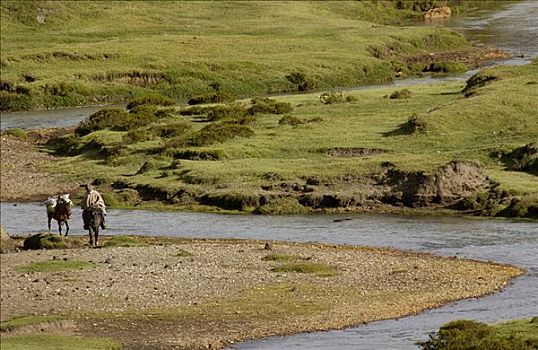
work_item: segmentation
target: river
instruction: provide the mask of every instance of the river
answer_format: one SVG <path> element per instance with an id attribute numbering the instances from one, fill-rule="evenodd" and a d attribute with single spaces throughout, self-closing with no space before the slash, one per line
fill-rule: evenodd
<path id="1" fill-rule="evenodd" d="M 400 350 L 416 349 L 415 341 L 425 338 L 442 324 L 452 320 L 464 318 L 487 322 L 495 322 L 538 315 L 538 223 L 501 220 L 485 220 L 439 217 L 404 217 L 381 215 L 354 215 L 348 220 L 334 222 L 340 216 L 292 216 L 278 217 L 256 216 L 235 216 L 195 213 L 121 210 L 111 209 L 108 218 L 109 228 L 105 234 L 156 234 L 168 236 L 271 239 L 389 247 L 514 264 L 527 269 L 527 274 L 516 279 L 500 292 L 482 298 L 464 300 L 416 315 L 395 320 L 380 321 L 346 330 L 300 334 L 286 337 L 272 337 L 260 341 L 237 344 L 236 349 L 340 349 L 344 350 L 371 349 Z M 522 57 L 505 62 L 511 64 L 524 64 L 528 58 L 538 57 L 538 1 L 527 1 L 514 4 L 499 12 L 479 12 L 475 15 L 452 19 L 444 24 L 462 31 L 471 41 L 509 50 Z M 31 128 L 73 125 L 94 111 L 90 108 L 40 112 L 25 112 L 29 114 L 2 114 L 2 129 L 9 127 Z M 35 203 L 17 204 L 1 203 L 1 224 L 10 234 L 35 233 L 46 228 L 45 207 Z M 75 208 L 71 234 L 85 234 L 81 228 L 80 211 Z M 415 79 L 393 83 L 398 84 L 431 83 L 431 79 Z M 43 125 L 38 118 L 43 115 L 51 117 L 49 124 Z M 448 79 L 466 79 L 471 72 Z"/>
<path id="2" fill-rule="evenodd" d="M 490 260 L 512 264 L 526 268 L 527 274 L 518 278 L 500 292 L 483 298 L 460 301 L 441 308 L 427 311 L 418 315 L 394 320 L 382 321 L 340 331 L 310 333 L 284 337 L 274 337 L 255 342 L 237 344 L 237 349 L 375 349 L 397 350 L 416 349 L 415 342 L 448 321 L 463 318 L 492 322 L 538 315 L 538 223 L 526 222 L 445 217 L 406 217 L 385 215 L 321 216 L 244 216 L 178 212 L 110 209 L 108 215 L 108 228 L 105 234 L 132 234 L 192 237 L 268 239 L 387 247 L 484 260 Z M 45 206 L 35 203 L 0 203 L 1 224 L 10 234 L 36 233 L 46 229 Z M 83 236 L 81 210 L 74 207 L 71 234 Z M 334 221 L 343 218 L 351 220 Z"/>

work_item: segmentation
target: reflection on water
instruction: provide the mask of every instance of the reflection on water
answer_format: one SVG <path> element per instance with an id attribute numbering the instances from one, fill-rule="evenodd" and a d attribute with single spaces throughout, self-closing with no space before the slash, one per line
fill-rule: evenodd
<path id="1" fill-rule="evenodd" d="M 445 217 L 423 217 L 419 218 L 379 215 L 360 215 L 346 216 L 349 220 L 333 222 L 342 216 L 239 216 L 181 212 L 118 210 L 110 209 L 108 216 L 108 228 L 104 234 L 135 234 L 191 237 L 242 238 L 322 242 L 327 243 L 378 246 L 434 253 L 447 256 L 455 256 L 509 263 L 524 267 L 528 272 L 502 291 L 484 298 L 461 301 L 439 309 L 428 311 L 419 315 L 395 320 L 376 322 L 363 326 L 340 331 L 323 332 L 304 334 L 288 337 L 276 337 L 256 342 L 237 344 L 237 349 L 341 349 L 346 350 L 369 349 L 392 349 L 397 350 L 416 349 L 414 342 L 448 321 L 461 318 L 470 318 L 487 322 L 495 322 L 505 319 L 529 317 L 538 315 L 538 304 L 535 297 L 538 293 L 538 223 L 501 220 L 479 220 Z M 33 203 L 20 204 L 0 203 L 1 224 L 10 234 L 33 233 L 46 229 L 45 206 Z M 84 234 L 80 209 L 74 208 L 70 234 Z"/>
<path id="2" fill-rule="evenodd" d="M 463 33 L 472 42 L 509 51 L 516 55 L 521 55 L 527 58 L 538 58 L 538 1 L 531 0 L 512 4 L 507 8 L 498 12 L 492 12 L 491 10 L 477 11 L 473 12 L 462 17 L 455 17 L 444 24 Z"/>

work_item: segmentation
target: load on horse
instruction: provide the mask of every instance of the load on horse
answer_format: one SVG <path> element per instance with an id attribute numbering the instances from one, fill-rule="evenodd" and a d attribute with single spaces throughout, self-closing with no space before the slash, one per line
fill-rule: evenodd
<path id="1" fill-rule="evenodd" d="M 73 204 L 67 193 L 63 195 L 59 195 L 56 197 L 49 197 L 44 203 L 47 209 L 48 226 L 49 234 L 51 229 L 51 222 L 54 218 L 58 223 L 59 234 L 62 235 L 62 226 L 65 225 L 66 227 L 65 236 L 67 236 L 69 229 L 69 225 L 68 223 L 71 218 L 71 208 Z"/>

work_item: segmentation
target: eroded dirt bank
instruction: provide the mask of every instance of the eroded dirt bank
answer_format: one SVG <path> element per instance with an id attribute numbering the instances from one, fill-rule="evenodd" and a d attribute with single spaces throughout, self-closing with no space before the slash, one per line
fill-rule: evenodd
<path id="1" fill-rule="evenodd" d="M 298 178 L 296 182 L 285 182 L 271 181 L 252 190 L 249 196 L 219 191 L 200 193 L 182 189 L 178 192 L 158 186 L 132 184 L 125 180 L 108 183 L 94 183 L 110 199 L 124 206 L 143 205 L 169 205 L 197 210 L 196 206 L 207 206 L 225 210 L 253 212 L 263 214 L 280 214 L 318 212 L 384 212 L 388 211 L 397 212 L 412 209 L 431 211 L 448 209 L 461 211 L 467 214 L 491 216 L 513 216 L 508 212 L 491 211 L 496 207 L 509 205 L 514 199 L 510 194 L 497 190 L 483 169 L 476 162 L 452 161 L 432 173 L 401 171 L 389 163 L 383 172 L 366 176 L 344 176 L 333 181 L 323 181 L 312 178 Z M 29 131 L 27 139 L 21 139 L 5 134 L 1 138 L 1 201 L 42 201 L 49 196 L 61 193 L 71 193 L 74 197 L 81 193 L 79 184 L 93 179 L 77 179 L 65 175 L 56 157 L 43 151 L 42 146 L 53 136 L 68 133 L 70 129 L 59 128 Z M 382 150 L 348 149 L 335 149 L 328 152 L 333 156 L 353 156 L 367 152 L 381 152 Z M 529 211 L 531 218 L 535 211 Z"/>
<path id="2" fill-rule="evenodd" d="M 3 321 L 18 315 L 62 315 L 67 320 L 50 330 L 77 334 L 104 336 L 121 341 L 126 349 L 196 349 L 219 348 L 237 341 L 298 332 L 342 328 L 367 322 L 413 314 L 457 299 L 481 296 L 503 287 L 513 277 L 523 272 L 515 267 L 474 261 L 374 248 L 273 242 L 268 246 L 263 241 L 175 240 L 161 245 L 91 249 L 86 248 L 40 251 L 26 251 L 1 255 L 1 317 Z M 31 263 L 52 261 L 72 262 L 79 261 L 95 264 L 90 269 L 55 272 L 23 272 L 20 267 Z M 301 274 L 283 267 L 299 265 L 305 269 Z M 308 272 L 306 266 L 317 266 Z"/>

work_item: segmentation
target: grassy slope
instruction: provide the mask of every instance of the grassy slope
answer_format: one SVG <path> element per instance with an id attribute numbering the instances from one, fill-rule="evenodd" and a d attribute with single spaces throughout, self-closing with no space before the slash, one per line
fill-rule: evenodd
<path id="1" fill-rule="evenodd" d="M 454 50 L 474 51 L 462 36 L 442 28 L 424 27 L 394 27 L 381 24 L 402 22 L 406 18 L 418 16 L 416 12 L 395 10 L 393 4 L 365 2 L 86 2 L 81 7 L 79 2 L 22 2 L 2 1 L 1 60 L 2 81 L 9 82 L 13 91 L 18 85 L 29 89 L 13 99 L 14 92 L 3 101 L 5 106 L 22 109 L 100 103 L 124 100 L 147 89 L 162 92 L 176 99 L 211 90 L 207 85 L 217 80 L 225 89 L 237 95 L 252 95 L 295 90 L 296 86 L 285 78 L 291 72 L 300 71 L 318 88 L 355 85 L 390 80 L 399 69 L 406 66 L 402 61 L 407 55 Z M 48 10 L 45 24 L 38 24 L 36 18 L 41 8 Z M 379 59 L 372 56 L 372 46 L 382 53 Z M 26 81 L 25 76 L 35 78 L 33 82 Z"/>
<path id="2" fill-rule="evenodd" d="M 325 105 L 320 103 L 317 94 L 281 96 L 277 100 L 289 102 L 295 107 L 291 115 L 303 120 L 319 117 L 323 120 L 318 123 L 308 123 L 294 127 L 279 124 L 281 115 L 259 115 L 254 126 L 255 135 L 249 138 L 240 138 L 207 147 L 191 147 L 191 149 L 221 149 L 226 155 L 226 159 L 215 161 L 181 160 L 177 170 L 166 170 L 173 160 L 161 154 L 148 156 L 144 150 L 163 146 L 165 141 L 159 138 L 129 145 L 130 153 L 109 163 L 88 153 L 66 159 L 62 168 L 72 175 L 81 178 L 95 178 L 98 173 L 109 183 L 116 179 L 122 179 L 133 184 L 145 184 L 163 188 L 173 193 L 181 189 L 197 192 L 260 193 L 260 185 L 288 181 L 304 183 L 305 179 L 312 178 L 342 186 L 341 191 L 354 191 L 353 186 L 342 180 L 345 176 L 369 175 L 381 172 L 383 162 L 392 162 L 397 168 L 407 171 L 431 171 L 454 159 L 478 161 L 493 179 L 500 182 L 503 188 L 515 193 L 536 195 L 538 191 L 538 177 L 527 173 L 507 171 L 502 163 L 489 155 L 496 150 L 510 150 L 538 139 L 537 109 L 538 93 L 528 82 L 538 80 L 538 62 L 522 67 L 501 67 L 488 70 L 488 74 L 499 76 L 498 80 L 478 89 L 474 96 L 465 98 L 461 92 L 464 84 L 457 82 L 409 87 L 412 93 L 411 99 L 396 100 L 383 98 L 395 89 L 390 87 L 348 92 L 358 99 L 354 102 Z M 384 149 L 389 152 L 381 155 L 348 158 L 330 157 L 325 150 L 334 147 L 359 147 Z M 409 118 L 414 112 L 426 122 L 426 131 L 409 135 L 386 136 Z M 121 143 L 123 133 L 102 130 L 83 137 L 83 143 L 95 138 L 107 144 Z M 151 157 L 157 165 L 154 169 L 136 176 L 122 176 L 135 173 Z M 191 123 L 198 129 L 204 125 L 200 121 Z M 190 120 L 186 117 L 172 117 L 176 119 Z"/>

